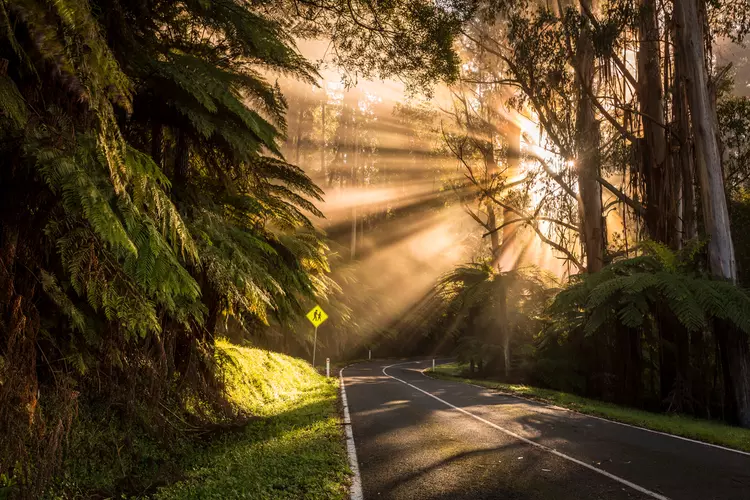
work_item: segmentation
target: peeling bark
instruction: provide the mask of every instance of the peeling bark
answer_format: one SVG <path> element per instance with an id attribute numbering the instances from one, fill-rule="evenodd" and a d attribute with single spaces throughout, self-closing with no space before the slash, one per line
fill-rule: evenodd
<path id="1" fill-rule="evenodd" d="M 599 176 L 600 164 L 599 144 L 600 130 L 599 123 L 596 119 L 592 100 L 586 89 L 593 89 L 594 77 L 594 49 L 590 30 L 584 26 L 579 36 L 576 46 L 575 61 L 579 90 L 576 119 L 576 147 L 580 203 L 579 208 L 583 229 L 581 233 L 586 254 L 586 271 L 591 273 L 600 271 L 604 264 L 604 246 L 605 236 L 602 215 L 601 188 L 597 180 Z M 580 0 L 584 10 L 592 10 L 592 0 Z"/>
<path id="2" fill-rule="evenodd" d="M 715 277 L 735 282 L 737 277 L 734 250 L 731 234 L 721 161 L 721 152 L 716 131 L 716 116 L 715 101 L 711 96 L 704 49 L 704 38 L 705 2 L 701 0 L 681 0 L 674 3 L 678 45 L 684 55 L 687 94 L 695 143 L 695 161 L 700 183 L 704 225 L 709 240 L 708 253 L 710 270 Z M 725 383 L 732 401 L 736 418 L 743 427 L 750 427 L 750 346 L 746 335 L 731 324 L 717 321 L 713 327 L 720 347 L 720 354 L 726 370 Z"/>
<path id="3" fill-rule="evenodd" d="M 643 173 L 646 184 L 646 221 L 651 238 L 677 249 L 680 243 L 680 236 L 677 231 L 679 218 L 678 214 L 680 169 L 676 167 L 667 153 L 667 138 L 665 125 L 661 68 L 660 43 L 661 35 L 658 24 L 658 15 L 656 0 L 640 0 L 639 27 L 640 48 L 638 54 L 638 98 L 640 103 L 643 127 L 642 156 Z M 665 64 L 665 72 L 669 65 Z"/>
<path id="4" fill-rule="evenodd" d="M 687 93 L 696 150 L 695 159 L 700 185 L 705 230 L 709 239 L 708 248 L 710 269 L 714 275 L 732 281 L 736 281 L 736 267 L 721 165 L 720 149 L 715 128 L 715 109 L 710 96 L 708 76 L 705 59 L 702 8 L 703 4 L 702 0 L 681 0 L 675 2 L 674 12 L 677 25 L 678 43 L 684 56 Z"/>

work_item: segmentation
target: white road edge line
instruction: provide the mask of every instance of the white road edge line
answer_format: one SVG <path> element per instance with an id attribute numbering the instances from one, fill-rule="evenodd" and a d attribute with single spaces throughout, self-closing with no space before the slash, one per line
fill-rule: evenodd
<path id="1" fill-rule="evenodd" d="M 353 475 L 350 490 L 350 500 L 363 500 L 363 494 L 360 471 L 359 469 L 355 444 L 353 435 L 352 426 L 347 399 L 343 371 L 347 367 L 343 367 L 339 372 L 341 391 L 341 397 L 344 414 L 344 421 L 346 440 L 348 458 L 350 467 Z"/>
<path id="2" fill-rule="evenodd" d="M 464 383 L 471 386 L 485 390 L 491 391 L 504 396 L 534 403 L 543 405 L 547 407 L 572 413 L 614 424 L 668 437 L 701 445 L 739 454 L 746 456 L 750 456 L 750 452 L 735 449 L 712 443 L 701 441 L 686 437 L 655 430 L 602 417 L 577 411 L 573 409 L 567 408 L 507 392 L 501 390 L 469 383 L 461 382 L 457 383 Z M 426 377 L 435 380 L 440 380 L 425 374 L 429 367 L 420 372 Z"/>
<path id="3" fill-rule="evenodd" d="M 474 414 L 462 408 L 456 406 L 432 394 L 403 380 L 388 374 L 386 370 L 391 367 L 414 362 L 411 362 L 393 364 L 385 367 L 381 370 L 385 376 L 398 381 L 458 411 L 479 421 L 527 444 L 537 447 L 559 457 L 577 464 L 627 486 L 646 495 L 659 500 L 669 500 L 669 498 L 640 486 L 625 479 L 603 470 L 551 448 L 521 436 L 496 424 Z"/>

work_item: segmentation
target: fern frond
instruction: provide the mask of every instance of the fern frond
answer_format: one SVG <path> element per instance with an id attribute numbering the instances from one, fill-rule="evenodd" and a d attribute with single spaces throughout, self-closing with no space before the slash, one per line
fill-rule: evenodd
<path id="1" fill-rule="evenodd" d="M 16 128 L 21 128 L 26 124 L 28 111 L 23 98 L 14 82 L 9 78 L 5 76 L 0 76 L 0 115 L 9 118 Z"/>

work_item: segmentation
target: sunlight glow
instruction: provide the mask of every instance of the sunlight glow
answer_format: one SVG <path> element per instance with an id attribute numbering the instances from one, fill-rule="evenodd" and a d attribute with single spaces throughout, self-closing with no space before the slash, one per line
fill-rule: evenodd
<path id="1" fill-rule="evenodd" d="M 449 109 L 453 98 L 445 88 L 438 88 L 431 103 L 408 99 L 400 82 L 357 81 L 355 88 L 348 88 L 342 82 L 340 74 L 324 69 L 319 87 L 314 88 L 291 81 L 283 83 L 285 93 L 298 113 L 291 112 L 285 156 L 299 163 L 324 192 L 325 202 L 319 205 L 327 219 L 317 221 L 332 241 L 335 258 L 347 259 L 351 266 L 346 279 L 373 294 L 384 298 L 379 309 L 358 320 L 373 325 L 372 335 L 423 302 L 442 275 L 456 266 L 488 255 L 477 250 L 490 246 L 486 230 L 467 214 L 458 193 L 451 193 L 449 186 L 466 186 L 465 171 L 450 151 L 436 154 L 445 145 L 438 124 L 443 117 L 430 117 L 431 110 Z M 509 124 L 509 130 L 520 134 L 519 161 L 500 164 L 505 182 L 524 192 L 531 208 L 544 203 L 551 187 L 540 180 L 549 178 L 541 163 L 555 175 L 575 169 L 574 161 L 563 159 L 545 147 L 536 117 L 532 114 L 524 115 L 501 106 L 496 110 Z M 577 271 L 565 265 L 558 253 L 540 239 L 535 230 L 553 239 L 560 228 L 542 217 L 532 228 L 527 221 L 509 224 L 497 237 L 503 244 L 497 265 L 504 270 L 533 265 L 560 276 Z M 483 90 L 479 88 L 474 95 L 466 96 L 467 106 L 479 106 Z M 497 213 L 497 225 L 518 217 L 514 215 Z M 396 114 L 398 106 L 407 106 L 407 114 Z M 498 134 L 498 152 L 506 146 Z M 323 47 L 314 45 L 307 50 L 320 51 Z M 526 178 L 535 180 L 529 187 L 523 182 Z M 422 116 L 434 122 L 419 122 Z"/>

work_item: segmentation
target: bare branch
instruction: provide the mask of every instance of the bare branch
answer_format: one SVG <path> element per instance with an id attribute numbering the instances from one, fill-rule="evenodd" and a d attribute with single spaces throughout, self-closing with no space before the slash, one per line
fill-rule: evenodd
<path id="1" fill-rule="evenodd" d="M 506 227 L 515 223 L 527 223 L 535 220 L 538 221 L 544 221 L 554 223 L 577 233 L 579 232 L 579 228 L 573 225 L 557 219 L 546 217 L 537 217 L 533 217 L 521 218 L 515 218 L 500 225 L 488 231 L 481 236 L 486 237 Z"/>
<path id="2" fill-rule="evenodd" d="M 538 156 L 534 156 L 537 160 L 542 166 L 546 173 L 570 196 L 577 200 L 578 200 L 576 193 L 572 189 L 562 178 L 561 174 L 553 172 L 553 170 L 545 160 Z"/>
<path id="3" fill-rule="evenodd" d="M 613 194 L 624 203 L 630 207 L 640 216 L 645 216 L 645 207 L 638 202 L 629 197 L 622 192 L 613 185 L 600 176 L 597 176 L 596 180 L 604 187 Z"/>

